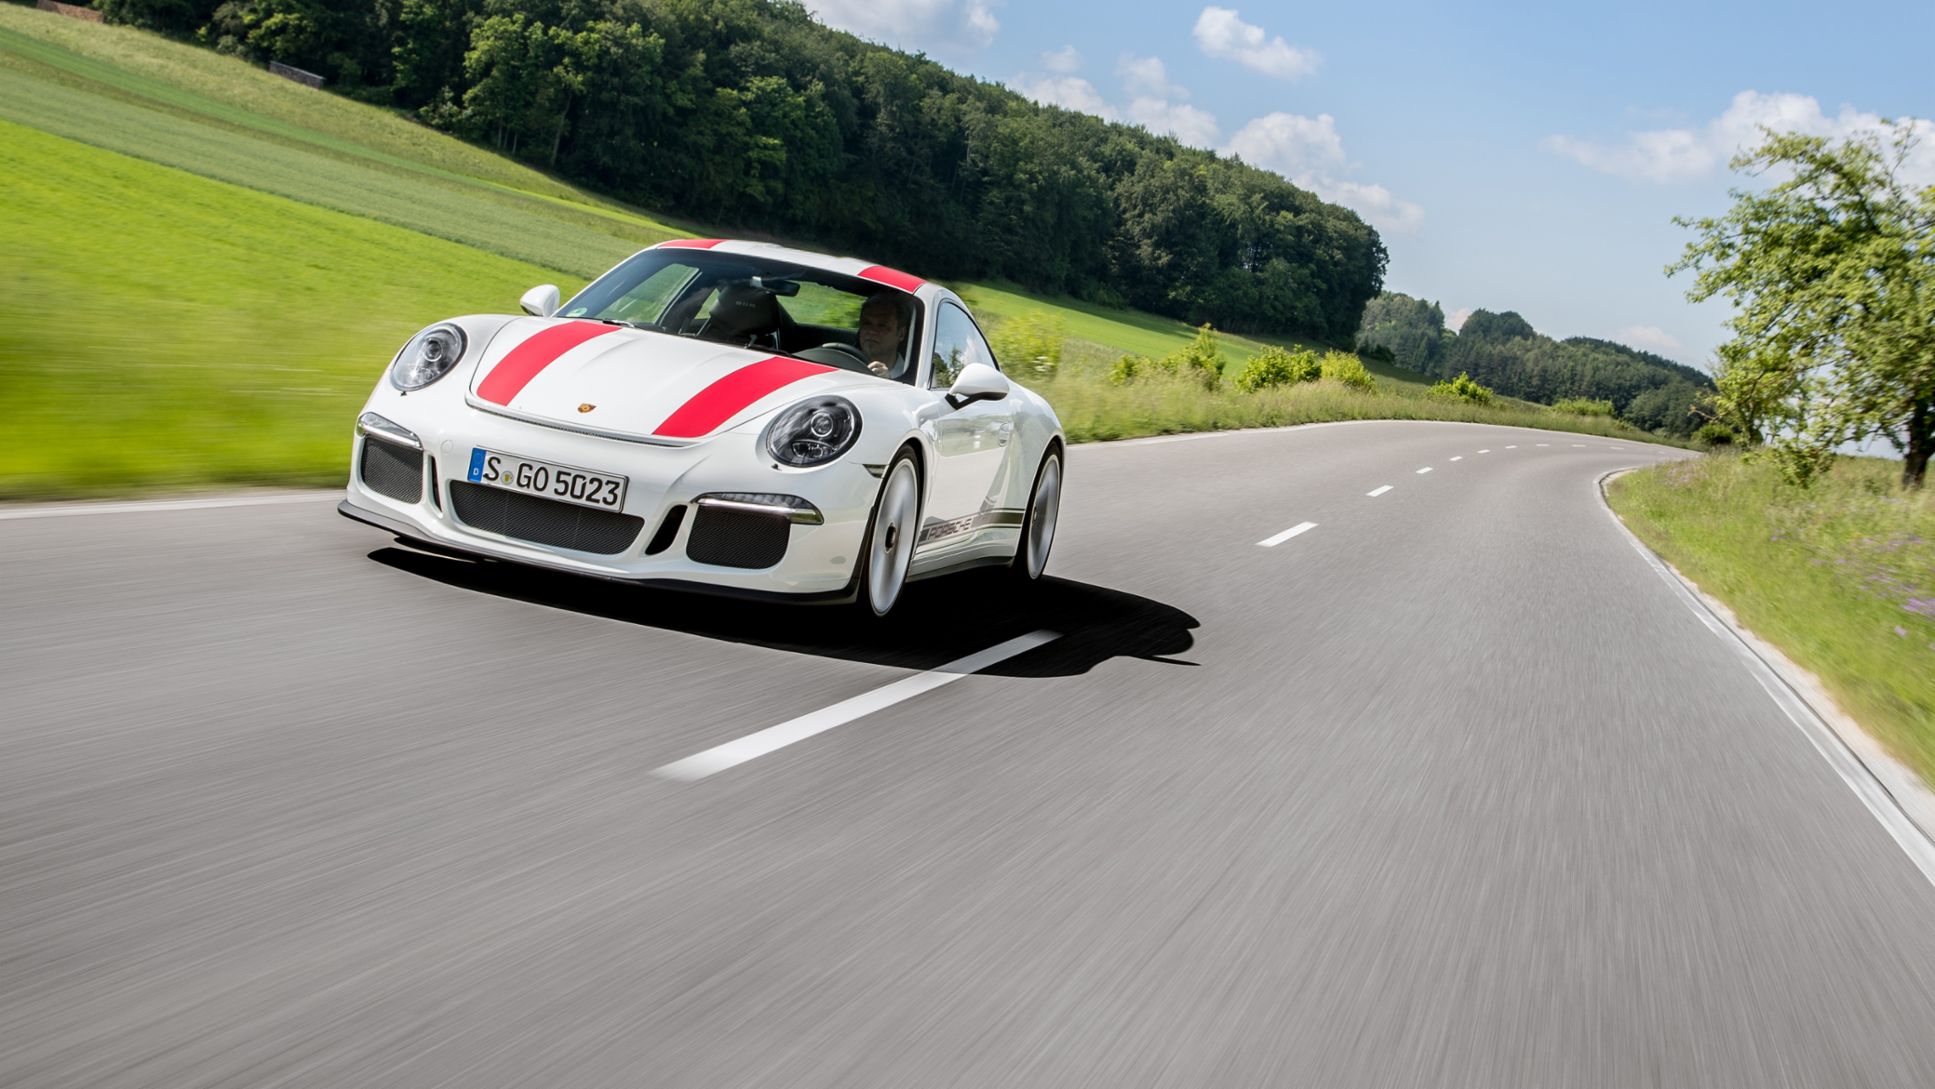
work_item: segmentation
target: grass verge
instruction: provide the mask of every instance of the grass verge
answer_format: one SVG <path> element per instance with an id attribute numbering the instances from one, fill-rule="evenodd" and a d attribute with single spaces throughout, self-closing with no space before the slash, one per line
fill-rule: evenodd
<path id="1" fill-rule="evenodd" d="M 1899 464 L 1875 459 L 1843 459 L 1809 490 L 1785 485 L 1774 466 L 1729 453 L 1632 472 L 1614 481 L 1608 492 L 1613 508 L 1645 543 L 1733 610 L 1742 623 L 1819 677 L 1838 703 L 1898 757 L 1935 784 L 1935 494 L 1905 492 L 1898 486 Z"/>

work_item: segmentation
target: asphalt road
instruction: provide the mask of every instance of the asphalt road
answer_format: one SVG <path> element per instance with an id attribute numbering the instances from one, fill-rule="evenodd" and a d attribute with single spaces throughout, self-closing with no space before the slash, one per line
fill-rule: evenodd
<path id="1" fill-rule="evenodd" d="M 10 1088 L 369 1086 L 1935 1086 L 1935 890 L 1740 661 L 1629 545 L 1595 494 L 1599 475 L 1673 453 L 1632 443 L 1469 425 L 1383 422 L 1074 450 L 1050 584 L 1020 599 L 974 577 L 919 583 L 892 624 L 662 594 L 414 552 L 335 514 L 335 496 L 271 505 L 0 520 L 0 1084 Z M 693 782 L 656 769 L 1040 629 L 1053 642 Z"/>

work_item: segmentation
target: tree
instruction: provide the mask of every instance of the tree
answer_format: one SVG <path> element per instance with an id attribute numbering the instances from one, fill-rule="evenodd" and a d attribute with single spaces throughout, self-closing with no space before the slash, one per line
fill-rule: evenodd
<path id="1" fill-rule="evenodd" d="M 1904 457 L 1903 486 L 1922 488 L 1935 436 L 1935 185 L 1915 191 L 1901 175 L 1915 137 L 1911 123 L 1888 124 L 1889 137 L 1871 133 L 1834 143 L 1825 138 L 1767 131 L 1764 143 L 1732 160 L 1734 170 L 1785 178 L 1764 191 L 1732 190 L 1733 206 L 1719 218 L 1675 219 L 1698 233 L 1668 275 L 1690 270 L 1697 275 L 1687 297 L 1695 302 L 1722 295 L 1735 305 L 1731 340 L 1720 348 L 1719 406 L 1731 424 L 1749 435 L 1767 432 L 1789 478 L 1803 484 L 1831 461 L 1840 445 L 1884 436 Z"/>

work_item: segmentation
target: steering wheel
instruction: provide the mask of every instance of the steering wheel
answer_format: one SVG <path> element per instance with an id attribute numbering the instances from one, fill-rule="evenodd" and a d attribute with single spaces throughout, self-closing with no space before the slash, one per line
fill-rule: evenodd
<path id="1" fill-rule="evenodd" d="M 840 353 L 853 359 L 858 365 L 856 369 L 864 373 L 874 373 L 871 368 L 870 362 L 863 353 L 853 346 L 840 342 L 826 342 L 811 350 L 816 351 L 836 350 Z"/>

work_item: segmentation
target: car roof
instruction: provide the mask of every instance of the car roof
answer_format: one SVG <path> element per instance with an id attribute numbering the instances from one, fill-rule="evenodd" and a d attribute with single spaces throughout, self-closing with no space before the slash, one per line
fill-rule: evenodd
<path id="1" fill-rule="evenodd" d="M 684 248 L 709 250 L 714 252 L 770 258 L 864 279 L 912 294 L 921 294 L 925 288 L 935 287 L 922 278 L 896 269 L 855 258 L 835 256 L 763 242 L 728 239 L 694 239 L 670 239 L 649 248 L 656 249 Z"/>

